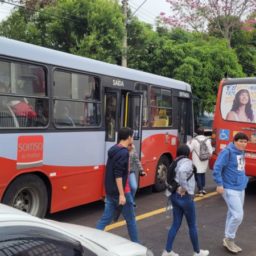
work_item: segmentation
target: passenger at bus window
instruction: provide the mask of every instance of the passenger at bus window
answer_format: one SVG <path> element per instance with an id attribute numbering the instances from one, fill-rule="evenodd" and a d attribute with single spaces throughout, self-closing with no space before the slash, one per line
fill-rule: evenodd
<path id="1" fill-rule="evenodd" d="M 241 89 L 236 93 L 231 110 L 228 113 L 226 117 L 226 120 L 238 121 L 243 122 L 254 122 L 254 116 L 251 104 L 251 100 L 250 96 L 249 91 L 245 89 Z"/>
<path id="2" fill-rule="evenodd" d="M 48 122 L 49 112 L 48 105 L 48 101 L 47 103 L 40 99 L 37 99 L 36 102 L 35 107 L 37 115 L 36 122 L 36 126 L 46 126 Z"/>
<path id="3" fill-rule="evenodd" d="M 6 96 L 1 96 L 1 100 L 0 104 L 1 110 L 5 110 L 9 108 L 7 106 L 8 100 Z M 0 94 L 5 93 L 7 93 L 7 87 L 4 83 L 0 81 Z"/>
<path id="4" fill-rule="evenodd" d="M 55 111 L 54 113 L 55 117 L 55 121 L 58 126 L 75 126 L 75 124 L 72 118 L 71 118 L 69 106 L 66 104 L 68 104 L 67 102 L 57 101 L 55 104 Z"/>
<path id="5" fill-rule="evenodd" d="M 108 112 L 107 116 L 106 117 L 106 128 L 107 138 L 110 140 L 114 140 L 115 136 L 115 121 L 111 114 L 111 112 Z"/>
<path id="6" fill-rule="evenodd" d="M 35 118 L 37 115 L 33 108 L 25 98 L 22 100 L 18 99 L 16 100 L 12 100 L 9 104 L 9 105 L 16 116 L 31 118 Z"/>

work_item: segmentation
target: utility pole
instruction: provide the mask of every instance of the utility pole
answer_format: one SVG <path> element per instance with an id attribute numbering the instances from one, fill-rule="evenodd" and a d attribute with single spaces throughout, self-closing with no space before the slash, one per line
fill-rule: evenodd
<path id="1" fill-rule="evenodd" d="M 122 0 L 122 4 L 124 17 L 124 32 L 123 41 L 122 58 L 122 66 L 127 67 L 127 20 L 128 4 L 128 0 Z"/>

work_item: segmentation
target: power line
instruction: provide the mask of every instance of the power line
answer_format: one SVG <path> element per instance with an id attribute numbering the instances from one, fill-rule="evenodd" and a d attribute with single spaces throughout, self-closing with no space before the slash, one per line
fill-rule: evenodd
<path id="1" fill-rule="evenodd" d="M 141 4 L 131 15 L 132 16 L 134 16 L 137 11 L 148 1 L 146 0 L 144 0 Z"/>
<path id="2" fill-rule="evenodd" d="M 58 19 L 58 20 L 65 19 L 63 20 L 73 21 L 73 22 L 78 24 L 78 21 L 80 25 L 81 20 L 77 20 L 80 19 L 84 18 L 82 17 L 76 16 L 71 14 L 73 18 L 67 17 L 68 14 L 70 17 L 70 13 L 66 13 L 62 11 L 62 14 L 60 15 L 56 15 L 51 13 L 51 14 L 46 12 L 42 12 L 43 15 L 48 15 L 48 17 Z M 17 4 L 18 3 L 14 3 L 6 1 L 3 0 L 2 2 L 6 4 L 7 4 L 17 7 L 29 10 L 30 11 L 34 12 L 38 11 L 38 10 L 31 8 L 26 8 L 25 6 Z M 63 15 L 64 13 L 64 17 Z"/>
<path id="3" fill-rule="evenodd" d="M 155 17 L 155 15 L 151 12 L 147 10 L 143 9 L 141 9 L 140 12 L 142 14 L 146 17 L 146 16 L 151 19 L 154 19 Z M 139 6 L 134 5 L 136 4 L 130 3 L 129 5 L 133 8 L 131 9 L 135 9 Z"/>

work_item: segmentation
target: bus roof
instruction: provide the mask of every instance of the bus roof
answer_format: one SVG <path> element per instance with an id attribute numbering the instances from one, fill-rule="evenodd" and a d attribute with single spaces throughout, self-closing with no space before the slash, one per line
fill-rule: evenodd
<path id="1" fill-rule="evenodd" d="M 90 72 L 96 74 L 101 74 L 115 77 L 120 79 L 124 79 L 162 86 L 170 88 L 174 88 L 191 92 L 191 86 L 187 83 L 177 80 L 137 70 L 132 69 L 87 58 L 59 51 L 14 40 L 0 37 L 0 56 L 12 57 L 46 64 L 55 65 L 59 67 L 64 67 L 77 70 Z"/>
<path id="2" fill-rule="evenodd" d="M 254 83 L 255 85 L 256 81 L 256 77 L 247 77 L 243 78 L 226 78 L 222 80 L 223 85 L 236 84 L 241 84 L 245 83 L 247 84 Z"/>

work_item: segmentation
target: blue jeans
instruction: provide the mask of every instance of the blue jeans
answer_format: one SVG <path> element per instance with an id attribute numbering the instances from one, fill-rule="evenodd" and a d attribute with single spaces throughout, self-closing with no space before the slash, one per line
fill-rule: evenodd
<path id="1" fill-rule="evenodd" d="M 203 190 L 205 186 L 205 173 L 197 173 L 196 175 L 196 179 L 197 185 L 199 192 Z"/>
<path id="2" fill-rule="evenodd" d="M 133 203 L 133 199 L 131 193 L 127 193 L 125 194 L 126 198 L 126 203 L 123 207 L 122 210 L 122 214 L 125 220 L 126 220 L 128 232 L 130 237 L 131 241 L 139 243 L 138 236 L 136 221 L 135 216 Z M 96 226 L 97 229 L 104 230 L 105 227 L 109 224 L 110 224 L 113 219 L 115 212 L 119 202 L 118 203 L 119 198 L 117 197 L 112 197 L 107 195 L 106 198 L 105 202 L 105 206 L 103 214 L 101 218 L 98 222 Z"/>
<path id="3" fill-rule="evenodd" d="M 199 253 L 200 249 L 199 250 L 199 245 L 197 229 L 196 222 L 195 205 L 192 196 L 191 196 L 187 194 L 181 197 L 178 193 L 174 192 L 170 197 L 171 202 L 173 207 L 173 222 L 171 227 L 168 233 L 168 236 L 166 246 L 166 251 L 169 252 L 171 251 L 173 247 L 173 243 L 177 233 L 182 223 L 183 215 L 185 215 L 189 230 L 190 239 L 192 243 L 194 251 L 195 252 Z"/>
<path id="4" fill-rule="evenodd" d="M 243 209 L 245 193 L 243 189 L 243 191 L 238 191 L 230 189 L 225 189 L 223 195 L 223 197 L 226 203 L 228 208 L 226 220 L 225 229 L 225 237 L 233 239 L 237 236 L 236 235 L 237 230 L 243 219 L 243 215 L 244 213 Z"/>
<path id="5" fill-rule="evenodd" d="M 131 193 L 133 197 L 134 199 L 135 197 L 135 196 L 137 189 L 138 185 L 137 184 L 137 180 L 135 172 L 131 172 L 129 176 L 129 186 L 130 184 Z"/>

